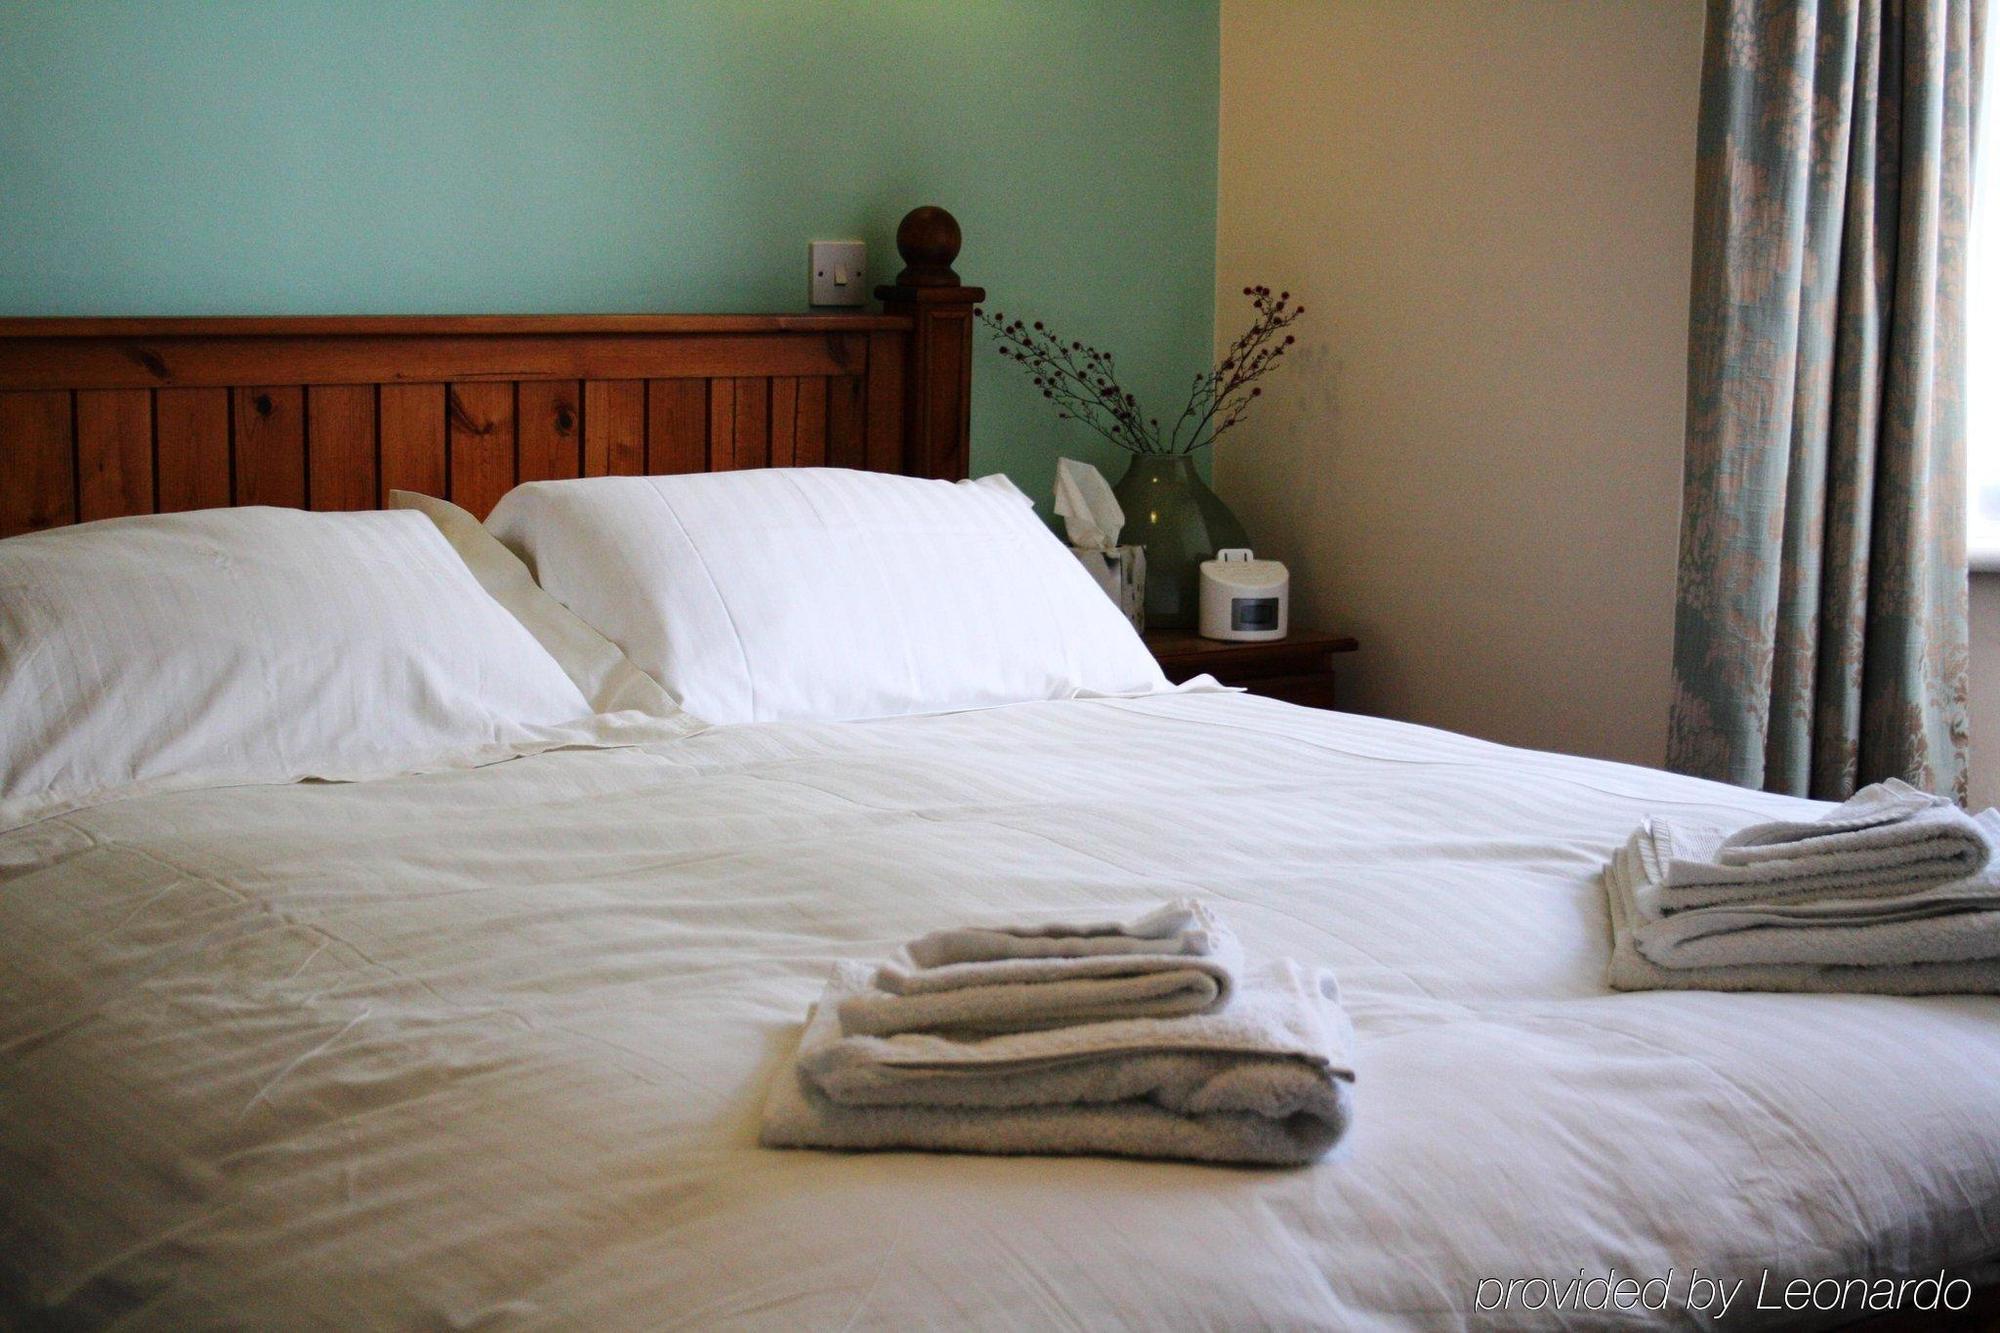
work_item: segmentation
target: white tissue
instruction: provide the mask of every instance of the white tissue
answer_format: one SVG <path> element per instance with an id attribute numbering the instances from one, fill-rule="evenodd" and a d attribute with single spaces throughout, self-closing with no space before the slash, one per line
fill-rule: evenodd
<path id="1" fill-rule="evenodd" d="M 1109 485 L 1095 466 L 1063 457 L 1058 462 L 1054 509 L 1063 518 L 1071 550 L 1101 588 L 1142 633 L 1144 628 L 1145 551 L 1143 547 L 1117 545 L 1126 518 Z"/>
<path id="2" fill-rule="evenodd" d="M 1063 518 L 1070 546 L 1083 550 L 1107 550 L 1117 547 L 1125 516 L 1109 485 L 1094 465 L 1062 457 L 1058 461 L 1054 505 L 1055 512 Z"/>

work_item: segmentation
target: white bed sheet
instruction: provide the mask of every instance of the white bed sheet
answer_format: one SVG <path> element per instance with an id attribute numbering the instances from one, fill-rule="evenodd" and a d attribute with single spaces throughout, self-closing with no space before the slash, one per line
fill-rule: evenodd
<path id="1" fill-rule="evenodd" d="M 0 837 L 0 1306 L 137 1326 L 768 1327 L 1511 1327 L 1555 1317 L 1481 1309 L 1480 1278 L 1676 1275 L 1669 1310 L 1570 1314 L 1563 1323 L 1682 1322 L 1688 1273 L 1746 1281 L 1724 1327 L 1750 1326 L 1757 1279 L 1927 1273 L 2000 1254 L 2000 999 L 1608 993 L 1600 864 L 1645 810 L 1745 822 L 1802 805 L 1630 767 L 1511 750 L 1441 733 L 1229 694 L 1066 702 L 871 723 L 727 727 L 647 750 L 550 753 L 468 773 L 149 796 L 64 816 Z M 1332 1158 L 1306 1171 L 1246 1170 L 1148 1162 L 780 1152 L 755 1146 L 757 1109 L 832 961 L 877 957 L 911 935 L 985 915 L 1106 914 L 1183 892 L 1209 897 L 1254 950 L 1335 966 L 1358 1031 L 1357 1127 Z"/>

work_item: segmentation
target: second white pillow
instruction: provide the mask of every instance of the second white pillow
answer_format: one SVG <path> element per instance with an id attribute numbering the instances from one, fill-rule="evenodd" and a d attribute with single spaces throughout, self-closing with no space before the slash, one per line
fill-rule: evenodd
<path id="1" fill-rule="evenodd" d="M 1003 476 L 958 483 L 834 469 L 766 469 L 712 474 L 603 478 L 523 484 L 504 497 L 488 519 L 488 527 L 527 563 L 542 587 L 609 638 L 691 712 L 710 722 L 862 719 L 1100 693 L 1146 692 L 1168 686 L 1137 634 Z"/>

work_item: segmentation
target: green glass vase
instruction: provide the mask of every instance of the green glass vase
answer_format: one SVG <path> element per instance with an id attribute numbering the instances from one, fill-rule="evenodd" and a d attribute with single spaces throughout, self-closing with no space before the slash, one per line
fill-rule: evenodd
<path id="1" fill-rule="evenodd" d="M 1190 456 L 1136 455 L 1113 491 L 1126 518 L 1121 541 L 1146 547 L 1145 611 L 1147 628 L 1193 628 L 1198 624 L 1198 567 L 1222 548 L 1249 546 L 1246 532 L 1233 514 L 1202 480 Z"/>

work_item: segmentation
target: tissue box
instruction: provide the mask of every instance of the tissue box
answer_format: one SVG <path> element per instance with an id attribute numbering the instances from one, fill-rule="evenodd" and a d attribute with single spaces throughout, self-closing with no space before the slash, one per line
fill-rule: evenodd
<path id="1" fill-rule="evenodd" d="M 1144 546 L 1125 545 L 1106 549 L 1069 548 L 1089 573 L 1139 632 L 1144 632 L 1146 563 Z"/>

